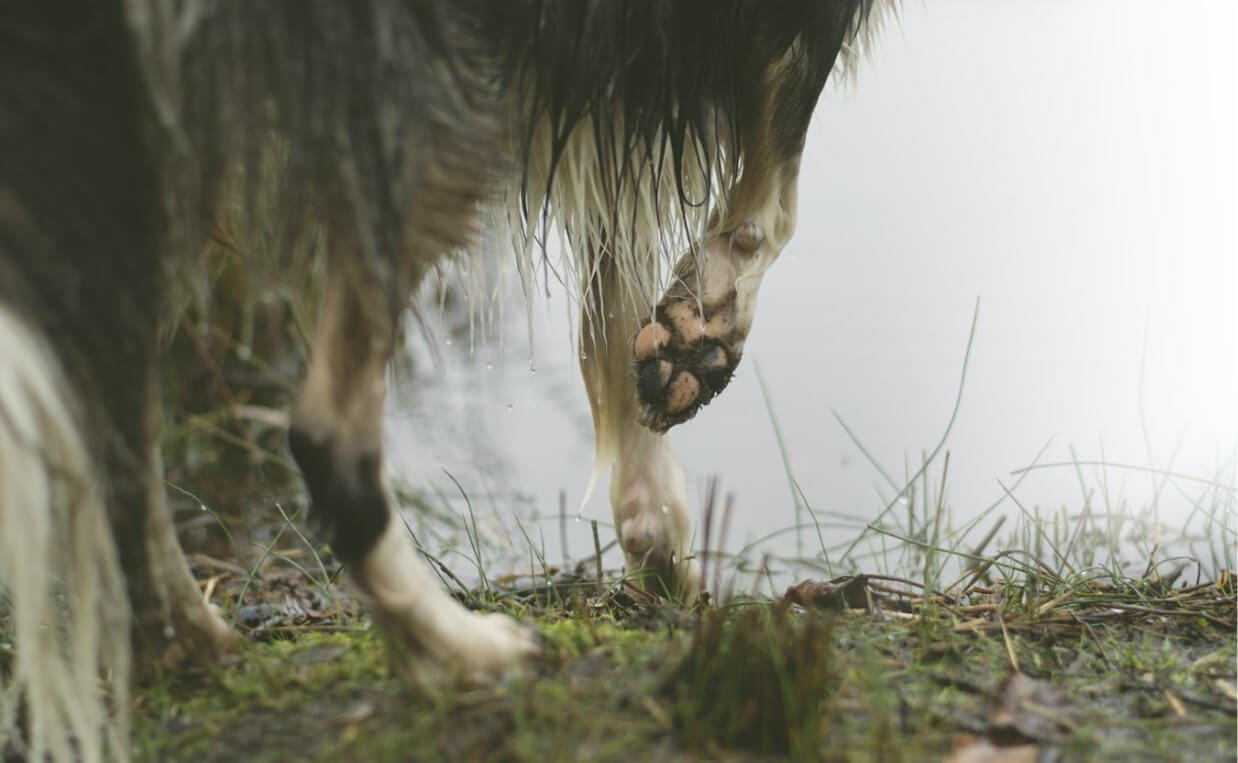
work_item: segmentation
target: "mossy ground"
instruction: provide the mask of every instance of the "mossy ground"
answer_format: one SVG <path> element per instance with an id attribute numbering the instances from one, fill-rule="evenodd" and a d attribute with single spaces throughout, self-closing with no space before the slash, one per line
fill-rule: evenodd
<path id="1" fill-rule="evenodd" d="M 614 586 L 601 598 L 564 588 L 551 596 L 501 597 L 499 606 L 530 623 L 543 636 L 543 656 L 521 676 L 491 687 L 411 685 L 393 672 L 384 641 L 355 614 L 265 632 L 247 642 L 234 664 L 149 679 L 134 700 L 136 760 L 680 760 L 719 759 L 927 760 L 948 758 L 978 741 L 1057 754 L 1064 760 L 1233 760 L 1235 756 L 1235 645 L 1232 583 L 1227 578 L 1184 599 L 1197 613 L 1162 603 L 1166 614 L 1133 613 L 1078 600 L 1053 612 L 1070 615 L 1073 624 L 1032 607 L 1016 613 L 995 597 L 992 618 L 912 601 L 910 607 L 822 612 L 778 601 L 742 601 L 690 613 Z"/>
<path id="2" fill-rule="evenodd" d="M 146 677 L 134 697 L 134 758 L 139 761 L 432 760 L 765 760 L 1235 760 L 1237 597 L 1229 572 L 1188 586 L 1161 578 L 1155 542 L 1142 577 L 1127 578 L 1117 563 L 1117 539 L 1129 532 L 1128 516 L 1026 517 L 1002 552 L 982 555 L 1002 520 L 977 547 L 948 532 L 943 487 L 928 484 L 941 444 L 898 492 L 909 497 L 905 524 L 887 508 L 859 533 L 882 536 L 882 570 L 903 569 L 920 581 L 874 577 L 800 587 L 792 595 L 687 611 L 635 590 L 622 581 L 550 575 L 521 590 L 493 588 L 460 596 L 471 607 L 507 611 L 540 632 L 543 655 L 520 676 L 495 686 L 419 685 L 404 679 L 324 550 L 255 505 L 298 505 L 283 447 L 285 407 L 296 385 L 263 356 L 304 360 L 306 325 L 300 298 L 258 299 L 252 291 L 263 279 L 249 277 L 231 302 L 215 294 L 210 320 L 193 312 L 182 324 L 209 328 L 172 344 L 176 372 L 166 388 L 172 428 L 165 442 L 173 492 L 179 525 L 204 591 L 247 636 L 239 655 L 227 665 Z M 1233 566 L 1235 489 L 1230 475 L 1203 481 L 1194 503 L 1215 570 Z M 939 588 L 946 557 L 968 561 L 968 584 L 925 596 L 922 587 Z M 832 558 L 842 569 L 857 569 L 857 539 Z M 440 564 L 445 582 L 459 589 L 459 580 Z M 712 538 L 706 513 L 704 546 L 722 543 Z M 199 511 L 198 488 L 214 509 Z M 484 579 L 475 534 L 468 537 Z M 245 307 L 271 304 L 273 316 Z M 261 558 L 237 552 L 257 546 Z"/>

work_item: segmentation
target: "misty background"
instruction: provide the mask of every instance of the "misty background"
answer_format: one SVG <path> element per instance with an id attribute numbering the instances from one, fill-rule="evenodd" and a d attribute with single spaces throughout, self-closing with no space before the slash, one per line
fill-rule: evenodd
<path id="1" fill-rule="evenodd" d="M 828 84 L 809 133 L 802 169 L 797 234 L 764 280 L 755 324 L 736 378 L 722 396 L 670 435 L 686 474 L 694 512 L 700 511 L 710 476 L 736 501 L 726 546 L 731 551 L 798 521 L 787 467 L 824 523 L 827 544 L 847 542 L 898 493 L 839 424 L 839 417 L 898 487 L 942 437 L 954 406 L 977 299 L 978 321 L 957 418 L 944 447 L 951 454 L 944 494 L 956 527 L 999 500 L 999 513 L 1020 511 L 1003 491 L 1019 479 L 1011 471 L 1039 463 L 1085 462 L 1030 471 L 1013 492 L 1024 509 L 1078 512 L 1084 504 L 1117 506 L 1169 527 L 1195 523 L 1205 483 L 1090 462 L 1150 467 L 1233 485 L 1238 446 L 1238 55 L 1238 4 L 1223 0 L 1174 3 L 1080 0 L 908 2 L 879 36 L 853 85 Z M 499 342 L 475 342 L 427 309 L 429 331 L 412 331 L 413 372 L 397 379 L 388 408 L 389 469 L 397 483 L 432 492 L 448 511 L 468 511 L 453 478 L 463 486 L 491 541 L 523 547 L 518 528 L 501 518 L 516 510 L 529 534 L 559 560 L 559 491 L 574 517 L 593 464 L 592 426 L 570 334 L 571 306 L 562 291 L 534 303 L 534 344 L 527 337 L 523 299 L 513 283 Z M 756 545 L 753 554 L 812 553 L 818 544 L 787 532 Z M 587 524 L 568 521 L 569 553 L 577 559 L 593 552 Z M 583 518 L 611 522 L 606 482 L 586 507 Z M 781 429 L 785 460 L 757 377 L 758 366 Z M 938 490 L 941 457 L 930 471 Z"/>

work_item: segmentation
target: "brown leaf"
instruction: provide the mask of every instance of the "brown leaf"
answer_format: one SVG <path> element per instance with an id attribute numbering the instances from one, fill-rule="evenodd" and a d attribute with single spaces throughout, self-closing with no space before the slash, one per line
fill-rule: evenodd
<path id="1" fill-rule="evenodd" d="M 861 574 L 841 577 L 827 582 L 812 580 L 805 580 L 789 587 L 784 595 L 786 601 L 807 608 L 840 611 L 846 608 L 868 610 L 869 599 L 866 589 L 867 576 Z"/>

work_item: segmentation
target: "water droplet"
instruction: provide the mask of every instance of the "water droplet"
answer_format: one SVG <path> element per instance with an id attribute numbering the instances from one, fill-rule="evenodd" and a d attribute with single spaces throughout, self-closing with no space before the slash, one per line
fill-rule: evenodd
<path id="1" fill-rule="evenodd" d="M 453 340 L 449 338 L 445 340 L 445 344 L 448 346 L 452 346 L 453 344 Z"/>
<path id="2" fill-rule="evenodd" d="M 530 374 L 532 375 L 536 375 L 537 372 L 535 367 L 530 367 Z"/>
<path id="3" fill-rule="evenodd" d="M 509 412 L 513 412 L 514 406 L 510 403 L 509 402 L 506 406 L 506 410 Z"/>
<path id="4" fill-rule="evenodd" d="M 205 504 L 200 504 L 199 508 L 203 511 L 208 511 L 208 509 Z"/>
<path id="5" fill-rule="evenodd" d="M 587 354 L 582 352 L 580 356 L 581 361 L 582 360 L 588 360 L 588 356 Z"/>
<path id="6" fill-rule="evenodd" d="M 669 508 L 666 504 L 662 504 L 661 506 L 661 510 L 664 514 L 668 514 L 669 512 Z"/>
<path id="7" fill-rule="evenodd" d="M 485 365 L 486 369 L 489 370 L 493 370 L 494 366 L 493 362 L 487 361 Z"/>

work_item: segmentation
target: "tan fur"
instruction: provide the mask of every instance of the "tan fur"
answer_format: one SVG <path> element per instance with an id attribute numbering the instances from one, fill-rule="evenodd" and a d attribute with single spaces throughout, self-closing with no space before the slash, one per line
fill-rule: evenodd
<path id="1" fill-rule="evenodd" d="M 698 308 L 684 313 L 677 327 L 689 341 L 704 332 L 727 338 L 738 353 L 751 327 L 760 280 L 794 232 L 799 147 L 789 159 L 778 159 L 777 147 L 765 142 L 779 93 L 782 60 L 765 72 L 766 92 L 762 113 L 751 117 L 755 127 L 745 134 L 757 138 L 743 145 L 745 163 L 737 179 L 708 167 L 724 190 L 715 206 L 707 210 L 679 210 L 676 199 L 660 198 L 649 188 L 636 225 L 613 234 L 602 221 L 561 220 L 562 234 L 577 256 L 563 266 L 585 285 L 581 322 L 582 372 L 592 408 L 596 441 L 595 467 L 586 498 L 603 472 L 613 464 L 611 498 L 616 527 L 630 571 L 647 567 L 679 578 L 676 583 L 691 601 L 702 588 L 691 552 L 692 521 L 682 474 L 666 436 L 640 426 L 631 359 L 650 354 L 666 331 L 654 323 L 641 330 L 666 284 L 660 278 L 670 244 L 685 252 L 674 266 L 675 277 L 666 294 L 689 298 Z M 604 186 L 587 173 L 598 161 L 587 154 L 592 141 L 573 143 L 572 173 L 556 192 L 584 196 L 589 205 L 551 197 L 552 209 L 614 208 L 615 199 L 595 198 Z M 695 400 L 698 386 L 694 377 L 681 375 L 670 381 L 670 407 L 677 413 Z M 699 316 L 702 304 L 723 304 L 706 325 Z M 657 227 L 657 220 L 688 219 L 688 226 Z M 693 236 L 685 242 L 675 231 Z M 702 179 L 707 168 L 696 168 Z"/>

